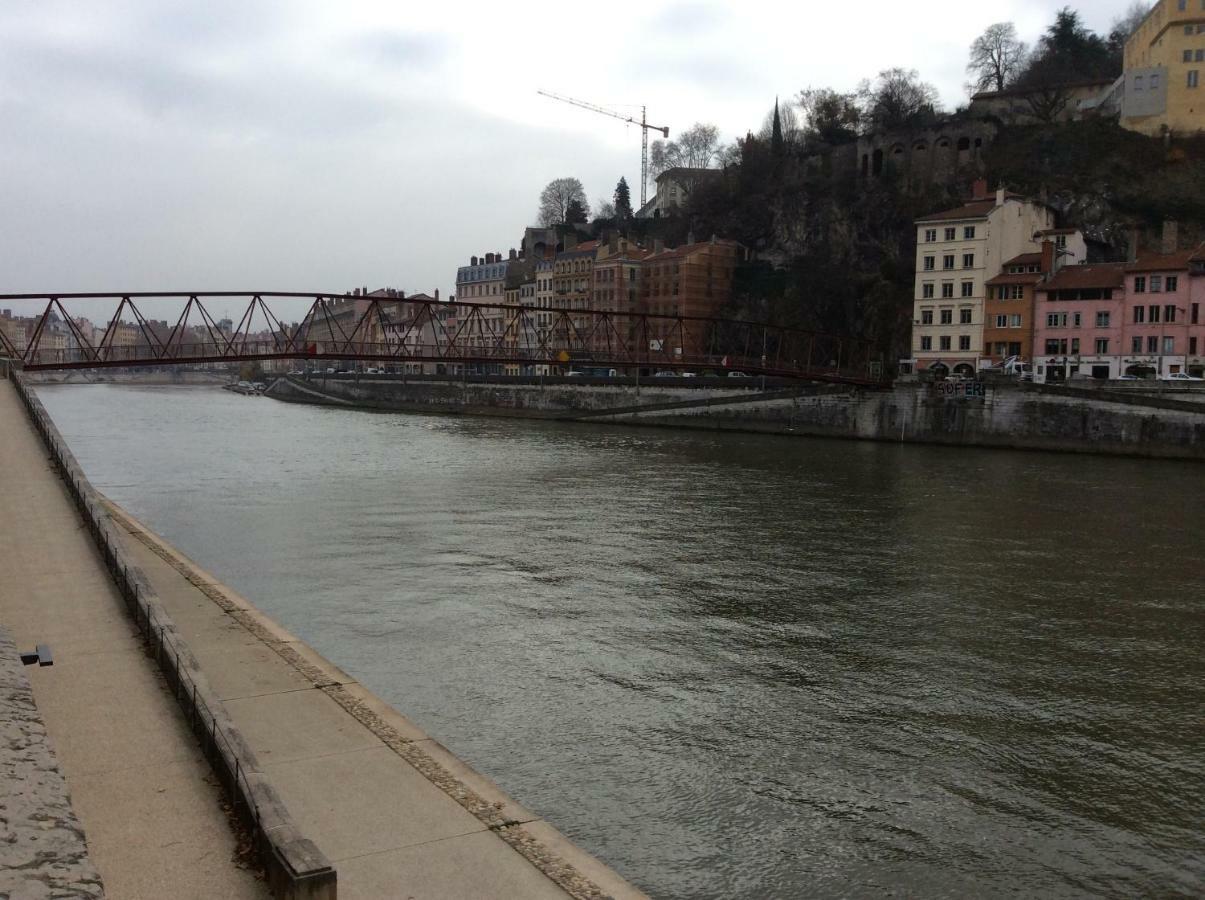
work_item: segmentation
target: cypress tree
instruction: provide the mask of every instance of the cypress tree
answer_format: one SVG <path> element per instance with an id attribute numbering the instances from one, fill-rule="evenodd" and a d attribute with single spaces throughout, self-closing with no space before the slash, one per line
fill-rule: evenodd
<path id="1" fill-rule="evenodd" d="M 771 149 L 773 154 L 777 157 L 781 157 L 784 153 L 785 147 L 781 123 L 778 98 L 776 97 L 773 117 L 771 141 Z"/>
<path id="2" fill-rule="evenodd" d="M 614 193 L 614 204 L 616 217 L 620 222 L 632 218 L 633 214 L 631 203 L 629 187 L 625 178 L 621 176 Z"/>

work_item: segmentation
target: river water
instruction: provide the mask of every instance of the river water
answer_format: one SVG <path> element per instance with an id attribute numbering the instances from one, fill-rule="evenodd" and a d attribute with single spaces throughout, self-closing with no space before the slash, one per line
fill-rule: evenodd
<path id="1" fill-rule="evenodd" d="M 96 486 L 655 898 L 773 898 L 859 896 L 1160 896 L 1205 893 L 1205 552 L 1205 470 L 1198 464 L 348 411 L 291 405 L 204 388 L 84 386 L 40 389 L 44 401 Z"/>

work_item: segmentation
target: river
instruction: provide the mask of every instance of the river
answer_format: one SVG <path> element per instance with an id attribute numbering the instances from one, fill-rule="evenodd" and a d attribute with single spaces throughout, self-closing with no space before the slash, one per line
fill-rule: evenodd
<path id="1" fill-rule="evenodd" d="M 291 405 L 206 388 L 102 386 L 42 387 L 39 394 L 97 487 L 655 898 L 772 898 L 859 896 L 1159 896 L 1205 892 L 1205 728 L 1205 467 L 1189 463 L 350 411 Z"/>

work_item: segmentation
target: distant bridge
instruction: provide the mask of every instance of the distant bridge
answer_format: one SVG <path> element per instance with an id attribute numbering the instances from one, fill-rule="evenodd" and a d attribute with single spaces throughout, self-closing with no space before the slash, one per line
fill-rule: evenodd
<path id="1" fill-rule="evenodd" d="M 0 302 L 38 301 L 40 313 L 18 321 L 0 322 L 0 352 L 30 371 L 176 365 L 197 365 L 276 360 L 321 361 L 349 365 L 380 363 L 387 367 L 411 364 L 451 374 L 551 374 L 573 370 L 706 370 L 867 385 L 884 383 L 883 368 L 869 341 L 740 320 L 585 309 L 550 309 L 524 305 L 442 302 L 431 298 L 244 291 L 236 292 L 0 294 Z M 233 306 L 240 317 L 222 315 Z"/>

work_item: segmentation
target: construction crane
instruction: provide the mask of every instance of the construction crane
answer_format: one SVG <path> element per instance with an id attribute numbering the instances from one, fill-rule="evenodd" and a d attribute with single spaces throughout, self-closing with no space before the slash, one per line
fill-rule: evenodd
<path id="1" fill-rule="evenodd" d="M 543 96 L 620 120 L 626 123 L 640 126 L 642 130 L 642 149 L 640 207 L 643 208 L 647 201 L 648 165 L 648 133 L 650 129 L 660 132 L 665 138 L 669 138 L 669 127 L 649 125 L 647 121 L 647 107 L 642 105 L 640 120 L 622 114 L 594 104 L 543 90 L 538 90 L 537 93 Z"/>

